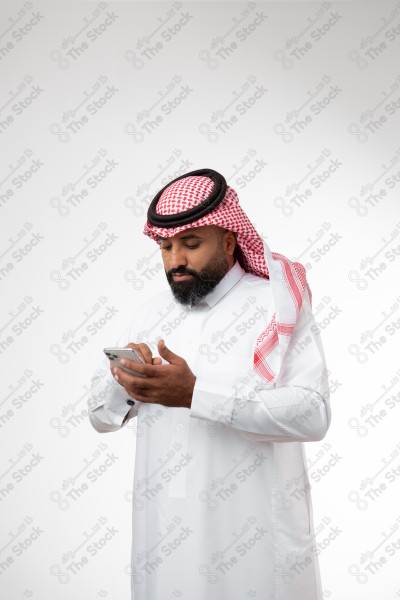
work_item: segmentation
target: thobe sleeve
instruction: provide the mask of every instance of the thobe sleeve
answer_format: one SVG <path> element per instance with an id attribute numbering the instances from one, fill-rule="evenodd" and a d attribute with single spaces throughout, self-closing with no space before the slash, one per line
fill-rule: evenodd
<path id="1" fill-rule="evenodd" d="M 277 442 L 308 441 L 319 441 L 324 437 L 329 427 L 331 418 L 328 377 L 323 349 L 318 328 L 315 322 L 308 299 L 306 296 L 278 378 L 273 388 L 266 383 L 260 383 L 260 379 L 250 387 L 244 388 L 235 382 L 235 373 L 232 373 L 232 381 L 219 381 L 217 372 L 213 378 L 197 377 L 190 410 L 192 417 L 215 420 L 240 431 L 247 432 L 255 440 Z"/>
<path id="2" fill-rule="evenodd" d="M 99 432 L 106 432 L 118 430 L 132 418 L 137 416 L 139 408 L 140 402 L 130 397 L 122 386 L 115 381 L 110 371 L 110 362 L 105 355 L 99 367 L 93 375 L 90 384 L 90 391 L 87 402 L 89 419 L 93 427 Z M 130 343 L 136 341 L 133 336 L 133 328 L 129 327 L 113 346 L 116 347 L 124 347 Z M 131 408 L 127 401 L 133 401 L 134 405 Z"/>

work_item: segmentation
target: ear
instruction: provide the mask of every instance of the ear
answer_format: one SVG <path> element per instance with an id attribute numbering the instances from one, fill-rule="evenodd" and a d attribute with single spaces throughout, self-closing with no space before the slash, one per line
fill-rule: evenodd
<path id="1" fill-rule="evenodd" d="M 228 230 L 225 234 L 224 239 L 225 245 L 225 249 L 228 255 L 233 256 L 235 248 L 237 243 L 236 238 L 236 234 L 233 232 Z"/>

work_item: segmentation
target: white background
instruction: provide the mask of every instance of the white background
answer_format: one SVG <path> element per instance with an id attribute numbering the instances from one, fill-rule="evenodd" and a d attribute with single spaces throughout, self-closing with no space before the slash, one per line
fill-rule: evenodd
<path id="1" fill-rule="evenodd" d="M 142 235 L 148 202 L 164 184 L 183 172 L 208 167 L 223 173 L 270 248 L 306 265 L 317 321 L 320 325 L 332 386 L 332 426 L 323 442 L 306 444 L 316 525 L 328 517 L 340 532 L 334 539 L 318 539 L 324 598 L 393 599 L 400 597 L 399 422 L 400 400 L 398 341 L 400 334 L 400 215 L 399 74 L 400 2 L 27 2 L 2 2 L 0 37 L 0 298 L 0 436 L 0 586 L 2 598 L 87 598 L 129 599 L 131 500 L 135 439 L 135 421 L 121 432 L 102 436 L 92 429 L 85 414 L 89 379 L 102 357 L 102 348 L 115 342 L 138 306 L 167 285 L 156 245 Z M 107 453 L 118 457 L 105 469 Z M 107 527 L 116 533 L 104 544 Z"/>

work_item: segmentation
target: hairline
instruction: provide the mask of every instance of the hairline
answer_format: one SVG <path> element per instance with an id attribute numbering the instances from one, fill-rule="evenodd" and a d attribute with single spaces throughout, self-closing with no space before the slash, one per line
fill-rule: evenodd
<path id="1" fill-rule="evenodd" d="M 199 239 L 203 241 L 204 237 L 195 233 L 189 232 L 185 234 L 183 233 L 188 230 L 184 230 L 174 236 L 168 237 L 163 237 L 157 234 L 156 241 L 165 241 L 175 237 L 179 236 L 179 239 L 185 240 L 186 239 Z M 220 239 L 229 230 L 224 228 L 213 224 L 206 227 L 210 227 L 211 226 L 216 228 L 216 234 Z M 207 226 L 200 226 L 198 229 L 202 228 Z M 181 232 L 185 235 L 180 235 Z"/>

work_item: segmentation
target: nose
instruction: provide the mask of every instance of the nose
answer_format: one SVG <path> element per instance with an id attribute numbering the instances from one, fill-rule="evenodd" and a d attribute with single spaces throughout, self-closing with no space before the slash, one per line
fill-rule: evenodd
<path id="1" fill-rule="evenodd" d="M 173 245 L 168 255 L 169 269 L 176 269 L 182 266 L 187 266 L 187 261 L 186 254 L 183 248 L 178 246 Z"/>

